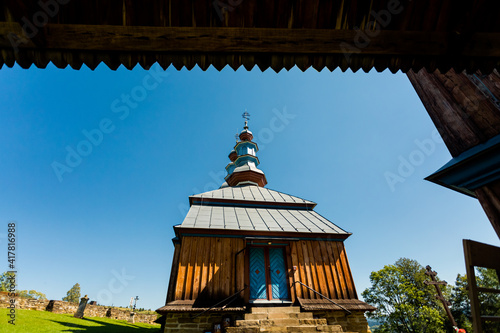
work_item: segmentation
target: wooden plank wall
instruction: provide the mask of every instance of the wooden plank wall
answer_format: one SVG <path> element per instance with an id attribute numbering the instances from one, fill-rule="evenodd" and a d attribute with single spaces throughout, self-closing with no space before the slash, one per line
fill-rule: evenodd
<path id="1" fill-rule="evenodd" d="M 202 304 L 213 305 L 217 300 L 221 300 L 232 295 L 237 290 L 241 290 L 248 281 L 248 259 L 242 254 L 238 255 L 236 286 L 234 264 L 235 254 L 245 248 L 245 240 L 238 238 L 208 237 L 186 237 L 182 237 L 182 244 L 174 261 L 177 270 L 175 279 L 175 290 L 169 300 L 196 300 Z M 298 297 L 310 299 L 322 298 L 306 288 L 293 282 L 299 281 L 332 299 L 358 299 L 343 242 L 329 241 L 310 241 L 302 240 L 289 242 L 289 246 L 285 247 L 287 269 L 289 273 L 290 296 L 293 302 Z M 298 267 L 296 271 L 292 270 L 294 266 Z M 245 297 L 248 302 L 248 290 Z"/>
<path id="2" fill-rule="evenodd" d="M 332 299 L 358 299 L 352 275 L 343 243 L 334 241 L 303 241 L 295 241 L 290 243 L 290 251 L 292 266 L 296 266 L 297 270 L 293 271 L 293 280 L 301 282 L 324 295 Z M 295 293 L 297 297 L 309 299 L 322 298 L 299 284 L 295 284 Z"/>
<path id="3" fill-rule="evenodd" d="M 237 238 L 205 237 L 183 237 L 179 257 L 174 300 L 195 300 L 205 303 L 213 303 L 224 298 L 231 296 L 235 291 L 235 273 L 234 266 L 235 254 L 245 247 L 245 240 Z M 237 290 L 241 290 L 244 286 L 245 262 L 243 255 L 239 255 L 237 261 Z"/>

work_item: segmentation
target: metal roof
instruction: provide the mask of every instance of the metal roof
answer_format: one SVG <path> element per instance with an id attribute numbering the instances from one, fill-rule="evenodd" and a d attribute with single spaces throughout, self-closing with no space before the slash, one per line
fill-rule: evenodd
<path id="1" fill-rule="evenodd" d="M 343 230 L 314 211 L 310 210 L 282 209 L 258 208 L 209 206 L 193 205 L 190 209 L 180 228 L 191 228 L 212 229 L 235 230 L 262 231 L 314 233 L 343 234 L 348 234 Z"/>
<path id="2" fill-rule="evenodd" d="M 227 199 L 232 200 L 254 201 L 263 202 L 286 203 L 295 203 L 311 205 L 313 207 L 317 204 L 314 202 L 273 190 L 257 186 L 237 186 L 233 187 L 227 187 L 191 196 L 191 198 Z"/>
<path id="3" fill-rule="evenodd" d="M 340 228 L 313 210 L 316 203 L 276 191 L 252 185 L 240 187 L 227 187 L 189 197 L 193 202 L 186 217 L 179 228 L 223 230 L 254 231 L 314 233 L 345 235 L 349 235 L 349 233 Z M 290 204 L 295 205 L 288 207 L 284 204 Z M 194 200 L 203 198 L 205 200 Z"/>

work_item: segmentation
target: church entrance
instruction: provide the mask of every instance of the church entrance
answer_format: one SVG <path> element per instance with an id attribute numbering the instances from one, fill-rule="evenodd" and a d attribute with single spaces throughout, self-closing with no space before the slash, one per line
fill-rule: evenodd
<path id="1" fill-rule="evenodd" d="M 286 275 L 286 267 L 283 247 L 250 247 L 250 300 L 289 300 L 288 286 Z"/>

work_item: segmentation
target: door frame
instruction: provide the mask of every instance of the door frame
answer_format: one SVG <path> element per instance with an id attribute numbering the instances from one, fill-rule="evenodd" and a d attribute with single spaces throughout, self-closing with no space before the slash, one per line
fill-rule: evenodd
<path id="1" fill-rule="evenodd" d="M 272 298 L 272 288 L 270 272 L 269 248 L 281 248 L 283 256 L 283 260 L 285 268 L 285 278 L 288 296 L 287 300 L 291 300 L 291 289 L 289 279 L 289 270 L 287 256 L 287 248 L 291 245 L 287 242 L 275 242 L 264 240 L 260 241 L 253 241 L 247 243 L 248 251 L 246 251 L 245 260 L 245 284 L 250 286 L 250 249 L 253 247 L 257 247 L 264 248 L 264 262 L 265 268 L 266 288 L 266 300 L 269 301 L 280 300 L 284 299 L 276 299 Z M 245 296 L 246 302 L 255 301 L 254 299 L 250 299 L 250 288 L 248 288 L 248 291 Z"/>

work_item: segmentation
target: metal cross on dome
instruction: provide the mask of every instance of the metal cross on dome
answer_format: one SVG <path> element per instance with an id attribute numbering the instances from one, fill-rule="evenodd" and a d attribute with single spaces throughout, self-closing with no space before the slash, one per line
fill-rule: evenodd
<path id="1" fill-rule="evenodd" d="M 244 121 L 248 121 L 250 119 L 250 115 L 245 109 L 245 111 L 242 115 L 242 117 L 246 120 Z"/>

